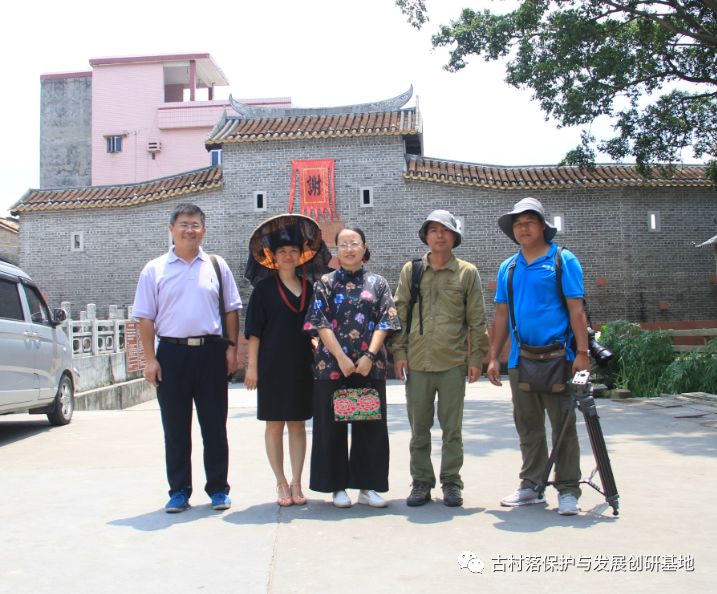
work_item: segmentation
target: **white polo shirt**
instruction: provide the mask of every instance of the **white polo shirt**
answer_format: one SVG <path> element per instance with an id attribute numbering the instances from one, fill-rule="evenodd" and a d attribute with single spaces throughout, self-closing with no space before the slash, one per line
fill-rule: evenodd
<path id="1" fill-rule="evenodd" d="M 200 247 L 198 254 L 190 264 L 176 255 L 173 246 L 169 252 L 147 263 L 140 275 L 133 306 L 133 317 L 154 320 L 156 335 L 180 338 L 222 334 L 219 310 L 219 282 L 210 258 Z M 240 309 L 242 305 L 234 277 L 224 259 L 217 256 L 222 277 L 225 311 L 230 312 Z"/>

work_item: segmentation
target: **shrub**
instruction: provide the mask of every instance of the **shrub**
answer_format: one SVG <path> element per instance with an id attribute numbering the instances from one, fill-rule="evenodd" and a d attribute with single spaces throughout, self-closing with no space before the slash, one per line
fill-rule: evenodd
<path id="1" fill-rule="evenodd" d="M 676 394 L 687 392 L 704 392 L 717 394 L 717 338 L 709 342 L 704 351 L 693 351 L 681 354 L 664 370 L 659 379 L 658 390 L 663 393 Z"/>
<path id="2" fill-rule="evenodd" d="M 602 327 L 600 342 L 615 354 L 605 371 L 606 382 L 618 388 L 628 389 L 638 396 L 655 396 L 658 392 L 658 383 L 663 372 L 673 361 L 675 356 L 672 350 L 672 340 L 668 332 L 662 330 L 646 331 L 637 324 L 624 321 L 616 321 Z"/>

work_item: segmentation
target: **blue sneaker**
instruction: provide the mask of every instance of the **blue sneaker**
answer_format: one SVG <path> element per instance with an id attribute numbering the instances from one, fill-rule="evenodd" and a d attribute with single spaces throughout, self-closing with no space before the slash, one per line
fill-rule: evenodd
<path id="1" fill-rule="evenodd" d="M 184 511 L 190 507 L 187 494 L 183 491 L 178 491 L 171 495 L 170 499 L 165 506 L 165 512 L 170 513 L 178 513 Z"/>
<path id="2" fill-rule="evenodd" d="M 226 493 L 222 492 L 218 492 L 211 495 L 211 505 L 212 509 L 217 510 L 225 510 L 231 508 L 231 499 Z"/>

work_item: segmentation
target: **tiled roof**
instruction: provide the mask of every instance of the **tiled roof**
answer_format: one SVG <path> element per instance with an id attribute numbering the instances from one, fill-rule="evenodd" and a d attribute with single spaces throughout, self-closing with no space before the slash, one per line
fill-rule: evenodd
<path id="1" fill-rule="evenodd" d="M 9 219 L 4 218 L 0 218 L 0 229 L 1 229 L 15 233 L 19 233 L 19 226 L 17 222 Z"/>
<path id="2" fill-rule="evenodd" d="M 221 167 L 209 167 L 163 178 L 133 184 L 51 189 L 30 189 L 11 209 L 12 214 L 27 212 L 84 208 L 115 207 L 132 206 L 191 194 L 221 187 L 223 178 Z"/>
<path id="3" fill-rule="evenodd" d="M 706 178 L 706 166 L 679 166 L 667 177 L 661 177 L 658 170 L 653 177 L 643 177 L 633 165 L 597 165 L 595 169 L 588 169 L 566 166 L 502 166 L 475 164 L 429 158 L 424 156 L 407 155 L 407 166 L 403 176 L 408 179 L 446 184 L 509 190 L 536 189 L 555 189 L 575 187 L 685 187 L 689 186 L 710 187 L 712 183 Z"/>
<path id="4" fill-rule="evenodd" d="M 397 110 L 366 113 L 353 113 L 318 115 L 287 116 L 276 118 L 245 118 L 225 115 L 215 127 L 205 142 L 208 146 L 231 143 L 294 139 L 400 135 L 412 135 L 420 133 L 420 116 L 415 107 Z"/>

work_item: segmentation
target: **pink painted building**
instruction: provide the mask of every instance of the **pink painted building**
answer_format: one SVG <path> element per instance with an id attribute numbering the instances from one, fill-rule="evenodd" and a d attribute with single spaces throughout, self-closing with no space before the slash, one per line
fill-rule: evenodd
<path id="1" fill-rule="evenodd" d="M 132 183 L 159 178 L 222 162 L 220 151 L 207 152 L 204 140 L 229 104 L 228 99 L 217 99 L 217 90 L 230 84 L 208 52 L 143 56 L 97 58 L 90 60 L 91 72 L 42 75 L 41 186 L 60 187 L 70 185 L 107 185 Z M 291 107 L 291 98 L 283 97 L 267 99 L 240 99 L 244 103 L 257 106 Z M 76 112 L 79 125 L 68 125 L 67 112 Z M 74 130 L 74 147 L 68 147 L 68 127 Z M 74 156 L 79 162 L 70 162 Z M 89 180 L 84 172 L 90 172 Z"/>

